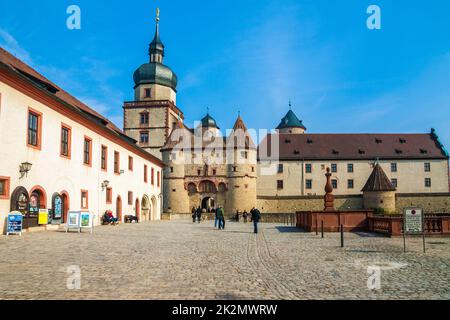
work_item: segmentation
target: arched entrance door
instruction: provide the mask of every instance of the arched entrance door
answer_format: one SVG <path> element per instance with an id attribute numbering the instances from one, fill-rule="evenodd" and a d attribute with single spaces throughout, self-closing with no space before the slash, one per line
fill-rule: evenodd
<path id="1" fill-rule="evenodd" d="M 63 196 L 57 193 L 54 193 L 52 197 L 52 216 L 51 214 L 52 223 L 61 223 L 63 218 L 64 212 L 64 201 Z"/>
<path id="2" fill-rule="evenodd" d="M 23 227 L 24 229 L 28 228 L 29 222 L 29 195 L 27 190 L 23 187 L 17 187 L 12 193 L 11 198 L 10 211 L 18 211 L 22 213 L 23 217 Z"/>
<path id="3" fill-rule="evenodd" d="M 47 204 L 45 191 L 42 187 L 38 186 L 36 186 L 31 190 L 29 198 L 29 212 L 28 227 L 31 227 L 38 226 L 38 221 L 39 209 L 46 209 L 46 202 Z"/>
<path id="4" fill-rule="evenodd" d="M 215 200 L 211 197 L 204 197 L 201 204 L 201 208 L 207 210 L 205 211 L 210 211 L 210 209 L 215 207 Z"/>
<path id="5" fill-rule="evenodd" d="M 63 223 L 67 222 L 67 216 L 68 214 L 70 201 L 68 193 L 66 191 L 62 191 L 61 194 L 63 206 L 63 212 L 61 220 L 61 223 Z"/>
<path id="6" fill-rule="evenodd" d="M 141 206 L 141 213 L 142 221 L 145 221 L 150 220 L 149 214 L 150 212 L 150 203 L 148 198 L 145 194 L 142 199 Z"/>
<path id="7" fill-rule="evenodd" d="M 116 200 L 116 217 L 117 217 L 119 222 L 122 222 L 122 201 L 120 196 L 118 196 Z"/>
<path id="8" fill-rule="evenodd" d="M 140 214 L 140 206 L 139 199 L 136 199 L 135 204 L 135 212 L 136 216 L 140 222 L 141 219 Z"/>

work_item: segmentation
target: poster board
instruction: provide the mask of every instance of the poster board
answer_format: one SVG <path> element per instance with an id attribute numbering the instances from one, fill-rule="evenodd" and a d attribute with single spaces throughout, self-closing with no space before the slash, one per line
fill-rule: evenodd
<path id="1" fill-rule="evenodd" d="M 79 211 L 71 211 L 69 212 L 68 213 L 68 218 L 66 226 L 66 232 L 67 232 L 71 229 L 77 229 L 79 233 L 81 231 L 80 226 L 80 218 L 81 212 Z"/>
<path id="2" fill-rule="evenodd" d="M 38 220 L 38 224 L 41 225 L 47 225 L 48 223 L 48 221 L 49 213 L 47 209 L 39 209 Z"/>
<path id="3" fill-rule="evenodd" d="M 425 254 L 425 228 L 424 230 L 425 222 L 425 216 L 422 208 L 418 207 L 408 207 L 404 208 L 403 219 L 403 232 L 404 248 L 404 252 L 406 252 L 406 235 L 422 235 L 423 241 L 423 251 Z"/>
<path id="4" fill-rule="evenodd" d="M 94 215 L 87 211 L 88 212 L 81 212 L 80 215 L 80 230 L 85 229 L 90 229 L 90 232 L 93 233 L 94 221 Z"/>
<path id="5" fill-rule="evenodd" d="M 17 211 L 12 211 L 14 212 L 9 213 L 7 217 L 7 235 L 13 234 L 17 234 L 22 235 L 23 221 L 23 214 Z"/>

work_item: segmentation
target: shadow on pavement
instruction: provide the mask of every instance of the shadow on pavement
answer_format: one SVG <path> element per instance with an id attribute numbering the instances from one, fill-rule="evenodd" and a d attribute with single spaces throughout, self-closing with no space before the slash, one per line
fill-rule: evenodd
<path id="1" fill-rule="evenodd" d="M 284 233 L 307 233 L 302 229 L 298 228 L 294 226 L 279 226 L 275 227 L 279 232 Z"/>

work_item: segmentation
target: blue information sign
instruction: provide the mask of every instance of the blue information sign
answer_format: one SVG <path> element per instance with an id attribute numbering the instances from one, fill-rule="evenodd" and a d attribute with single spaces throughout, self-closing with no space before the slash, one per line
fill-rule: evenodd
<path id="1" fill-rule="evenodd" d="M 19 212 L 12 212 L 8 214 L 7 225 L 7 235 L 12 234 L 17 234 L 21 235 L 22 231 L 23 223 L 23 217 L 21 213 Z"/>

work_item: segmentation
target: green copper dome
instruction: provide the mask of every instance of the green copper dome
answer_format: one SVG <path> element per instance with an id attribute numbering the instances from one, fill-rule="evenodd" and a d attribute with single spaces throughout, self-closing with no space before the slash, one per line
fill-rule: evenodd
<path id="1" fill-rule="evenodd" d="M 151 62 L 142 65 L 136 70 L 133 76 L 134 82 L 136 87 L 142 84 L 157 84 L 170 87 L 176 91 L 177 81 L 177 77 L 175 73 L 168 67 L 160 63 L 155 62 Z"/>
<path id="2" fill-rule="evenodd" d="M 282 119 L 280 123 L 277 128 L 278 129 L 291 128 L 301 128 L 305 130 L 306 130 L 306 128 L 303 124 L 301 120 L 298 119 L 298 118 L 292 110 L 289 110 L 287 114 Z"/>
<path id="3" fill-rule="evenodd" d="M 209 113 L 201 120 L 202 127 L 207 128 L 215 128 L 219 129 L 215 120 L 215 119 L 210 116 Z"/>

